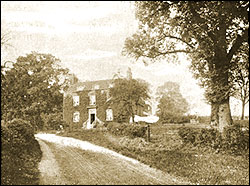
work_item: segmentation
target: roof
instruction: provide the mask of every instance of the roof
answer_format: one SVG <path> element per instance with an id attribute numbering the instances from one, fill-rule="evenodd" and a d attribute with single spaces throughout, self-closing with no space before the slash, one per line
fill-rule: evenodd
<path id="1" fill-rule="evenodd" d="M 90 81 L 82 82 L 78 82 L 70 86 L 66 92 L 69 93 L 70 93 L 86 90 L 90 90 L 97 89 L 101 90 L 110 88 L 110 84 L 114 83 L 113 82 L 113 79 L 108 79 L 106 80 Z"/>

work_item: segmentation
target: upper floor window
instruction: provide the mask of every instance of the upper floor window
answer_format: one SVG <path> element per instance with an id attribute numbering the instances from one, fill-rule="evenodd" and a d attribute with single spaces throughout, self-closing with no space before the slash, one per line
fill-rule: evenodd
<path id="1" fill-rule="evenodd" d="M 79 86 L 78 88 L 77 86 L 77 91 L 83 91 L 85 87 L 86 86 Z"/>
<path id="2" fill-rule="evenodd" d="M 80 113 L 77 111 L 73 113 L 73 122 L 79 122 L 80 118 Z"/>
<path id="3" fill-rule="evenodd" d="M 101 87 L 98 85 L 94 85 L 94 89 L 97 90 Z"/>
<path id="4" fill-rule="evenodd" d="M 110 84 L 109 84 L 108 88 L 113 88 L 114 85 L 112 83 Z"/>
<path id="5" fill-rule="evenodd" d="M 74 96 L 73 97 L 73 106 L 78 106 L 79 104 L 79 97 L 80 96 L 76 95 Z"/>
<path id="6" fill-rule="evenodd" d="M 90 94 L 90 105 L 95 105 L 96 103 L 96 97 L 93 93 L 91 96 Z"/>

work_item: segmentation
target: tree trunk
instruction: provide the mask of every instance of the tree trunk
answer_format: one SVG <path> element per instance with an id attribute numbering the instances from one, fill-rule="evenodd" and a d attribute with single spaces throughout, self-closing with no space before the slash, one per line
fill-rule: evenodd
<path id="1" fill-rule="evenodd" d="M 211 120 L 210 125 L 216 127 L 220 132 L 224 132 L 223 131 L 226 126 L 232 125 L 232 120 L 230 108 L 229 101 L 229 99 L 227 99 L 227 100 L 221 103 L 212 103 L 211 106 Z"/>
<path id="2" fill-rule="evenodd" d="M 219 118 L 218 114 L 219 106 L 217 103 L 211 103 L 211 110 L 210 125 L 213 127 L 218 127 L 219 123 Z"/>
<path id="3" fill-rule="evenodd" d="M 242 103 L 242 111 L 241 120 L 244 120 L 244 114 L 245 104 L 245 100 L 243 100 Z"/>
<path id="4" fill-rule="evenodd" d="M 232 120 L 230 108 L 229 101 L 229 99 L 226 100 L 226 101 L 220 104 L 219 105 L 218 115 L 219 117 L 219 124 L 218 128 L 220 132 L 223 132 L 224 128 L 230 125 L 232 125 Z"/>

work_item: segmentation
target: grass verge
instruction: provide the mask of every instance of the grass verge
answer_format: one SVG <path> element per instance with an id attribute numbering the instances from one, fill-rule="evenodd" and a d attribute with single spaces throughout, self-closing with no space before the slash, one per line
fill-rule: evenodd
<path id="1" fill-rule="evenodd" d="M 173 125 L 169 126 L 165 125 L 166 126 L 156 126 L 152 127 L 151 142 L 147 142 L 142 138 L 131 139 L 127 137 L 120 137 L 112 135 L 108 131 L 92 130 L 83 130 L 79 129 L 71 132 L 67 131 L 59 135 L 73 137 L 84 141 L 88 141 L 93 143 L 110 149 L 122 154 L 136 159 L 155 168 L 156 168 L 175 176 L 185 178 L 195 184 L 222 184 L 249 185 L 249 152 L 243 155 L 238 156 L 234 155 L 219 153 L 210 149 L 202 149 L 182 144 L 177 134 L 177 132 L 180 126 L 173 127 Z"/>

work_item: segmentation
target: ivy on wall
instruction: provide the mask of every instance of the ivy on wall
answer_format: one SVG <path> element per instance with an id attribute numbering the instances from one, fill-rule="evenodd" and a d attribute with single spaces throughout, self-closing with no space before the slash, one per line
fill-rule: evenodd
<path id="1" fill-rule="evenodd" d="M 82 91 L 68 95 L 64 98 L 64 119 L 71 127 L 76 128 L 81 128 L 84 122 L 88 121 L 88 108 L 90 101 L 89 95 L 90 90 L 86 91 Z M 106 121 L 106 111 L 108 107 L 108 104 L 106 103 L 107 97 L 106 91 L 99 90 L 95 90 L 96 100 L 96 110 L 98 119 L 99 119 L 104 122 Z M 73 121 L 73 113 L 76 111 L 80 112 L 80 118 L 79 122 L 75 123 Z M 73 106 L 73 95 L 79 95 L 80 99 L 79 98 L 80 101 L 78 106 Z"/>

